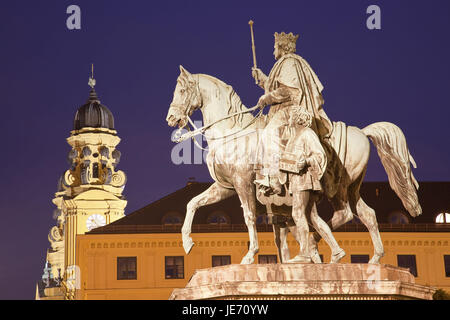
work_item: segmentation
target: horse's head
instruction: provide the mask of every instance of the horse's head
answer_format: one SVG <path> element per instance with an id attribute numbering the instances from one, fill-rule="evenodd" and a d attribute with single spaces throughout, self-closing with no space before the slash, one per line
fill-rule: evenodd
<path id="1" fill-rule="evenodd" d="M 182 129 L 187 123 L 187 117 L 192 115 L 193 112 L 202 106 L 202 102 L 198 80 L 195 79 L 194 76 L 181 66 L 180 67 L 180 74 L 177 80 L 177 84 L 174 93 L 173 99 L 170 105 L 167 117 L 166 118 L 168 125 L 173 127 L 177 125 Z"/>

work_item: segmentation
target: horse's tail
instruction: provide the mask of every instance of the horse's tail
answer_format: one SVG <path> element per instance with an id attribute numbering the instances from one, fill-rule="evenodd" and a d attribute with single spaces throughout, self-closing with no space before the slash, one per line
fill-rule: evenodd
<path id="1" fill-rule="evenodd" d="M 416 164 L 408 149 L 405 137 L 400 128 L 393 124 L 388 122 L 379 122 L 370 125 L 361 130 L 369 137 L 375 146 L 382 163 L 388 176 L 390 186 L 401 200 L 404 206 L 414 218 L 422 213 L 422 209 L 419 203 L 417 193 L 419 186 L 417 181 L 412 173 L 410 163 L 416 168 Z"/>

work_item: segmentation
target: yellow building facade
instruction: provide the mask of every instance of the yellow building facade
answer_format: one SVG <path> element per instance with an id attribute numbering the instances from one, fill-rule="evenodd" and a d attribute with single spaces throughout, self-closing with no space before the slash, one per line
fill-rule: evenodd
<path id="1" fill-rule="evenodd" d="M 188 256 L 184 253 L 180 234 L 176 233 L 112 234 L 93 234 L 77 236 L 77 260 L 81 273 L 81 286 L 75 298 L 84 300 L 107 299 L 168 299 L 173 289 L 185 287 L 196 269 L 211 268 L 214 256 L 230 256 L 231 264 L 238 264 L 247 251 L 248 234 L 243 232 L 222 232 L 220 233 L 193 233 L 192 237 L 196 244 Z M 450 277 L 449 270 L 445 270 L 445 257 L 450 255 L 450 232 L 381 232 L 386 254 L 381 263 L 398 266 L 398 255 L 415 256 L 417 274 L 416 283 L 435 287 L 450 291 Z M 351 263 L 352 256 L 372 256 L 373 248 L 368 232 L 335 232 L 336 239 L 348 254 L 341 263 Z M 128 280 L 118 280 L 118 260 L 122 257 L 136 257 L 136 279 Z M 256 258 L 276 255 L 272 232 L 258 232 L 260 250 Z M 183 257 L 183 277 L 179 279 L 167 279 L 166 267 L 166 257 Z M 323 256 L 325 262 L 329 261 L 330 250 L 322 240 L 319 244 L 319 251 Z M 292 256 L 298 252 L 298 245 L 290 235 L 288 241 Z"/>
<path id="2" fill-rule="evenodd" d="M 238 197 L 232 197 L 219 203 L 201 208 L 197 211 L 192 228 L 195 245 L 188 256 L 182 248 L 181 229 L 186 206 L 189 200 L 209 187 L 210 183 L 189 182 L 186 186 L 138 210 L 111 224 L 77 236 L 77 261 L 81 274 L 80 288 L 77 292 L 76 299 L 167 299 L 175 288 L 183 288 L 196 270 L 226 264 L 238 264 L 247 252 L 249 239 Z M 425 214 L 415 219 L 408 216 L 386 182 L 363 184 L 362 195 L 376 210 L 385 253 L 381 263 L 408 268 L 415 277 L 417 283 L 450 291 L 450 215 L 446 211 L 448 204 L 446 196 L 450 191 L 450 183 L 420 183 L 419 196 Z M 355 218 L 356 223 L 348 223 L 334 233 L 339 245 L 348 253 L 341 263 L 367 263 L 374 252 L 368 230 Z M 257 222 L 259 249 L 254 263 L 279 263 L 271 227 L 262 215 L 258 215 Z M 322 240 L 319 244 L 319 251 L 325 263 L 330 261 L 330 249 Z M 123 261 L 128 261 L 132 268 L 132 277 L 124 279 L 121 275 Z M 319 204 L 319 211 L 328 220 L 332 213 L 325 200 Z M 288 240 L 291 256 L 298 252 L 298 245 L 290 234 Z"/>

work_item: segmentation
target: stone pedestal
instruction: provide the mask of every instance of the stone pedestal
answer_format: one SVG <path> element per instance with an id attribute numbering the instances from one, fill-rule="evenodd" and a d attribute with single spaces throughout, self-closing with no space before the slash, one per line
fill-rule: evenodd
<path id="1" fill-rule="evenodd" d="M 227 300 L 260 299 L 301 300 L 389 300 L 420 299 L 431 300 L 435 288 L 415 284 L 414 276 L 406 269 L 388 265 L 360 264 L 255 264 L 251 265 L 230 265 L 198 270 L 194 274 L 185 288 L 173 290 L 170 300 L 222 299 Z"/>

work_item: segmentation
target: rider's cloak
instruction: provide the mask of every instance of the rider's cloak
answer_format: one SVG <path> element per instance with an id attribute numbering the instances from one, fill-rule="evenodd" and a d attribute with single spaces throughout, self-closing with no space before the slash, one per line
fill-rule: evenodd
<path id="1" fill-rule="evenodd" d="M 314 120 L 311 128 L 321 137 L 330 137 L 332 129 L 332 124 L 322 108 L 324 101 L 322 96 L 323 86 L 310 66 L 303 58 L 296 54 L 284 54 L 275 64 L 272 69 L 265 84 L 265 92 L 266 94 L 277 89 L 281 86 L 285 86 L 296 89 L 298 93 L 295 97 L 291 97 L 293 103 L 305 107 L 308 112 L 313 116 Z"/>

